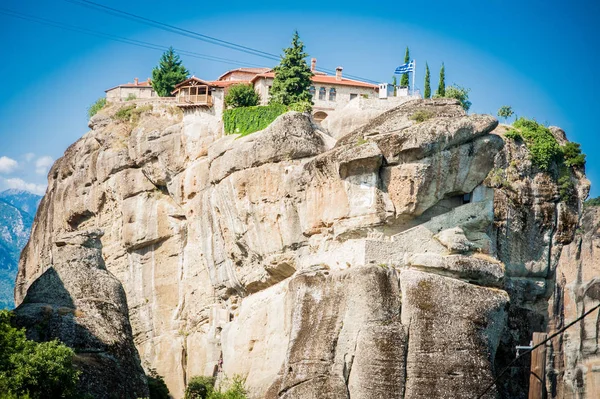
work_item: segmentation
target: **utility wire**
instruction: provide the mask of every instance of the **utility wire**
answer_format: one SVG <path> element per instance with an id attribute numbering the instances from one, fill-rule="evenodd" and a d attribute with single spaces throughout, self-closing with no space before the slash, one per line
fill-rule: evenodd
<path id="1" fill-rule="evenodd" d="M 137 22 L 151 26 L 173 33 L 203 41 L 208 43 L 243 52 L 248 54 L 265 58 L 270 60 L 279 62 L 281 58 L 277 55 L 246 46 L 223 40 L 186 29 L 182 28 L 144 17 L 91 1 L 87 0 L 65 0 L 66 2 L 78 5 Z M 345 74 L 349 78 L 377 84 L 378 82 L 373 80 L 350 74 Z M 320 68 L 321 71 L 335 75 L 334 69 Z"/>
<path id="2" fill-rule="evenodd" d="M 539 343 L 531 348 L 527 350 L 518 356 L 505 367 L 497 376 L 491 384 L 487 386 L 485 390 L 476 398 L 481 399 L 497 382 L 500 378 L 515 362 L 539 347 L 543 345 L 550 340 L 557 336 L 561 334 L 566 330 L 575 324 L 580 321 L 591 313 L 600 308 L 600 303 L 598 305 L 586 312 L 582 315 L 558 331 L 548 337 L 543 341 Z"/>
<path id="3" fill-rule="evenodd" d="M 104 5 L 92 1 L 84 0 L 64 0 L 67 2 L 98 10 L 109 14 L 136 21 L 140 23 L 156 27 L 163 30 L 204 41 L 213 44 L 255 55 L 264 57 L 272 60 L 279 61 L 280 57 L 278 55 L 269 53 L 206 35 L 164 23 Z"/>
<path id="4" fill-rule="evenodd" d="M 9 16 L 25 20 L 58 28 L 104 38 L 115 41 L 146 48 L 163 51 L 168 50 L 168 47 L 147 42 L 123 37 L 66 24 L 59 22 L 18 12 L 0 7 L 0 13 Z M 198 53 L 181 49 L 174 49 L 180 54 L 199 59 L 236 65 L 244 65 L 258 67 L 265 67 L 262 65 L 245 62 Z"/>

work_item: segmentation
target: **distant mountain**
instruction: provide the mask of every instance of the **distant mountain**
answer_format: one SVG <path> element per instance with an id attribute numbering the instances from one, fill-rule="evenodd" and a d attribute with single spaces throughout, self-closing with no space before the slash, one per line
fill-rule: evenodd
<path id="1" fill-rule="evenodd" d="M 13 293 L 14 283 L 21 249 L 25 246 L 28 240 L 35 213 L 42 197 L 25 191 L 17 190 L 7 190 L 0 193 L 0 308 L 14 308 Z"/>
<path id="2" fill-rule="evenodd" d="M 33 216 L 35 216 L 36 211 L 42 197 L 38 195 L 31 193 L 27 191 L 15 189 L 9 189 L 4 191 L 0 192 L 0 200 L 12 205 L 17 208 Z"/>

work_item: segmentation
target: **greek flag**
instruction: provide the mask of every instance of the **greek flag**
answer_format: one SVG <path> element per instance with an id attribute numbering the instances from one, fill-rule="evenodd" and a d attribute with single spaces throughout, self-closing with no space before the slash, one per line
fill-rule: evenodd
<path id="1" fill-rule="evenodd" d="M 414 71 L 414 60 L 413 60 L 408 63 L 402 65 L 396 68 L 395 73 L 396 74 L 406 74 Z"/>

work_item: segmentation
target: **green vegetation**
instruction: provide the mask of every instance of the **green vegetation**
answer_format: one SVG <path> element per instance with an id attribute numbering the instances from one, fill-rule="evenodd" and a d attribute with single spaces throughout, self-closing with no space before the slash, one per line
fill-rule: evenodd
<path id="1" fill-rule="evenodd" d="M 516 141 L 517 140 L 522 140 L 522 136 L 521 135 L 518 131 L 514 129 L 511 129 L 505 133 L 504 136 L 508 138 Z"/>
<path id="2" fill-rule="evenodd" d="M 4 398 L 38 399 L 55 398 L 77 398 L 76 387 L 80 373 L 74 368 L 72 361 L 74 353 L 70 348 L 57 341 L 39 343 L 26 339 L 24 329 L 15 329 L 10 322 L 13 313 L 3 310 L 0 313 L 0 396 Z"/>
<path id="3" fill-rule="evenodd" d="M 279 65 L 274 68 L 275 76 L 271 90 L 271 97 L 270 102 L 288 105 L 298 102 L 312 102 L 312 97 L 308 89 L 312 83 L 311 79 L 313 75 L 305 60 L 308 54 L 304 52 L 304 45 L 299 38 L 297 30 L 293 37 L 291 46 L 283 50 L 284 54 Z"/>
<path id="4" fill-rule="evenodd" d="M 498 116 L 504 118 L 505 123 L 507 119 L 507 118 L 511 117 L 514 113 L 511 106 L 504 105 L 500 107 L 497 114 Z"/>
<path id="5" fill-rule="evenodd" d="M 443 63 L 442 64 L 440 71 L 440 75 L 439 79 L 438 88 L 435 94 L 436 97 L 445 97 L 445 67 Z"/>
<path id="6" fill-rule="evenodd" d="M 234 376 L 232 380 L 226 379 L 224 380 L 222 385 L 227 386 L 227 390 L 223 391 L 214 387 L 215 381 L 213 377 L 198 376 L 191 379 L 185 391 L 185 399 L 247 399 L 247 391 L 245 388 L 245 379 L 239 376 Z"/>
<path id="7" fill-rule="evenodd" d="M 597 198 L 592 198 L 585 201 L 584 203 L 584 207 L 599 206 L 600 206 L 600 197 L 595 197 Z"/>
<path id="8" fill-rule="evenodd" d="M 166 384 L 161 376 L 157 374 L 155 370 L 152 369 L 147 377 L 147 381 L 149 390 L 149 399 L 170 399 L 170 393 Z"/>
<path id="9" fill-rule="evenodd" d="M 226 110 L 223 114 L 224 128 L 226 134 L 240 134 L 244 136 L 264 129 L 280 115 L 287 112 L 288 108 L 284 105 L 275 103 L 267 106 L 263 106 L 245 107 Z"/>
<path id="10" fill-rule="evenodd" d="M 581 152 L 580 143 L 569 142 L 561 147 L 565 165 L 571 167 L 584 167 L 586 160 L 585 162 L 586 155 Z"/>
<path id="11" fill-rule="evenodd" d="M 465 111 L 469 110 L 472 104 L 469 100 L 468 94 L 471 90 L 454 84 L 444 89 L 445 94 L 441 97 L 449 98 L 453 98 L 459 101 L 462 107 Z"/>
<path id="12" fill-rule="evenodd" d="M 540 169 L 546 171 L 549 169 L 553 162 L 561 160 L 562 156 L 561 148 L 557 141 L 548 128 L 540 124 L 534 120 L 527 119 L 521 117 L 515 121 L 513 125 L 525 142 L 531 154 L 531 159 L 533 164 Z"/>
<path id="13" fill-rule="evenodd" d="M 100 97 L 96 102 L 91 105 L 90 106 L 87 111 L 88 118 L 90 118 L 93 116 L 103 108 L 107 105 L 107 101 L 105 97 Z"/>
<path id="14" fill-rule="evenodd" d="M 152 104 L 143 105 L 138 107 L 136 104 L 130 104 L 122 107 L 115 113 L 114 118 L 120 121 L 125 122 L 130 122 L 135 124 L 139 121 L 140 115 L 146 112 L 150 112 L 154 109 Z"/>
<path id="15" fill-rule="evenodd" d="M 312 110 L 312 103 L 308 101 L 304 101 L 302 102 L 298 102 L 291 104 L 290 103 L 289 110 L 292 111 L 300 112 L 304 113 L 311 112 Z"/>
<path id="16" fill-rule="evenodd" d="M 394 97 L 397 95 L 397 79 L 395 75 L 393 75 L 392 78 L 393 93 Z"/>
<path id="17" fill-rule="evenodd" d="M 558 182 L 559 193 L 561 201 L 565 202 L 569 202 L 572 200 L 575 193 L 575 187 L 573 182 L 571 178 L 571 173 L 569 169 L 563 165 L 560 167 L 559 174 Z"/>
<path id="18" fill-rule="evenodd" d="M 231 86 L 225 96 L 224 101 L 226 107 L 233 108 L 256 106 L 260 103 L 260 97 L 251 84 L 242 84 L 236 84 Z"/>
<path id="19" fill-rule="evenodd" d="M 427 99 L 431 98 L 431 94 L 430 77 L 430 72 L 427 62 L 426 64 L 425 78 L 424 87 L 424 98 Z"/>
<path id="20" fill-rule="evenodd" d="M 131 101 L 137 99 L 137 96 L 135 94 L 131 93 L 125 98 L 125 101 Z"/>
<path id="21" fill-rule="evenodd" d="M 419 110 L 412 114 L 409 119 L 416 121 L 418 123 L 420 123 L 433 117 L 433 113 L 431 111 L 423 110 Z"/>
<path id="22" fill-rule="evenodd" d="M 409 76 L 407 72 L 406 74 L 402 74 L 400 84 L 401 87 L 408 87 L 409 85 Z M 410 62 L 410 58 L 409 49 L 407 45 L 405 52 L 404 62 L 405 64 Z"/>
<path id="23" fill-rule="evenodd" d="M 189 74 L 188 70 L 183 66 L 179 56 L 175 53 L 173 48 L 171 46 L 161 57 L 158 65 L 152 71 L 152 85 L 157 94 L 161 97 L 170 97 L 175 85 L 183 81 L 188 78 Z"/>
<path id="24" fill-rule="evenodd" d="M 214 377 L 202 376 L 191 377 L 191 379 L 186 387 L 184 399 L 207 399 L 212 393 L 214 391 L 215 379 Z"/>

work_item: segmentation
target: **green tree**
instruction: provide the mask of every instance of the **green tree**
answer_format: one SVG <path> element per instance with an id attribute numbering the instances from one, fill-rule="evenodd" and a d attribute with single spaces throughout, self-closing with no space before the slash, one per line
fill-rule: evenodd
<path id="1" fill-rule="evenodd" d="M 436 92 L 436 97 L 445 97 L 446 95 L 445 90 L 446 92 L 445 83 L 445 67 L 443 62 L 440 71 L 440 76 L 439 81 L 438 88 Z"/>
<path id="2" fill-rule="evenodd" d="M 215 379 L 214 377 L 202 376 L 197 376 L 191 378 L 186 387 L 184 399 L 206 399 L 210 397 L 214 391 Z"/>
<path id="3" fill-rule="evenodd" d="M 17 329 L 11 326 L 10 320 L 12 316 L 10 312 L 3 310 L 0 314 L 0 393 L 15 397 L 27 397 L 31 399 L 60 398 L 77 398 L 76 385 L 80 374 L 74 367 L 72 361 L 74 352 L 63 344 L 57 341 L 39 343 L 27 339 L 23 329 Z"/>
<path id="4" fill-rule="evenodd" d="M 275 76 L 271 90 L 271 97 L 270 102 L 288 105 L 294 103 L 307 101 L 312 103 L 312 97 L 308 89 L 312 83 L 311 79 L 313 75 L 305 59 L 309 55 L 304 52 L 304 44 L 299 38 L 297 30 L 293 36 L 292 42 L 290 47 L 283 49 L 284 53 L 279 65 L 274 68 Z"/>
<path id="5" fill-rule="evenodd" d="M 225 96 L 224 100 L 225 106 L 232 108 L 255 106 L 259 104 L 260 100 L 260 96 L 259 95 L 251 84 L 236 84 L 231 86 Z"/>
<path id="6" fill-rule="evenodd" d="M 162 377 L 153 369 L 151 369 L 147 377 L 147 381 L 149 390 L 149 399 L 170 399 L 170 393 L 168 388 Z"/>
<path id="7" fill-rule="evenodd" d="M 402 75 L 401 78 L 400 86 L 403 87 L 408 87 L 409 85 L 409 77 L 408 73 Z M 410 62 L 410 58 L 409 49 L 407 45 L 405 52 L 404 63 L 408 63 Z"/>
<path id="8" fill-rule="evenodd" d="M 430 72 L 427 62 L 426 64 L 425 78 L 424 89 L 424 98 L 426 99 L 431 98 L 431 94 L 430 77 Z"/>
<path id="9" fill-rule="evenodd" d="M 161 57 L 158 65 L 152 71 L 152 85 L 157 94 L 161 97 L 170 97 L 175 85 L 188 78 L 189 72 L 182 64 L 180 57 L 175 53 L 173 48 L 171 46 Z"/>
<path id="10" fill-rule="evenodd" d="M 514 113 L 511 106 L 504 105 L 500 107 L 497 114 L 498 116 L 504 118 L 505 123 L 507 119 L 507 118 L 511 117 Z"/>
<path id="11" fill-rule="evenodd" d="M 469 110 L 472 104 L 469 100 L 468 94 L 471 90 L 454 84 L 450 86 L 445 89 L 445 95 L 442 97 L 449 98 L 453 98 L 458 100 L 465 111 Z"/>
<path id="12" fill-rule="evenodd" d="M 397 95 L 397 79 L 395 75 L 393 75 L 392 80 L 393 89 L 393 93 L 394 97 Z"/>

